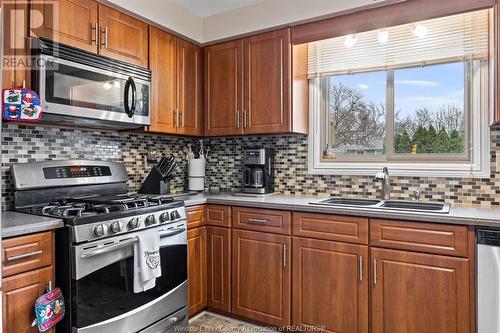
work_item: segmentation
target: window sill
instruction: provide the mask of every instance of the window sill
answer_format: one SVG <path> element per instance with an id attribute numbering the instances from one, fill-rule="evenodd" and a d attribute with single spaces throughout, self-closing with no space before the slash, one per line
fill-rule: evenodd
<path id="1" fill-rule="evenodd" d="M 381 171 L 383 167 L 388 167 L 391 176 L 422 177 L 454 177 L 486 178 L 490 178 L 490 170 L 489 166 L 485 168 L 481 168 L 477 165 L 465 164 L 444 164 L 404 163 L 390 163 L 386 162 L 370 163 L 356 163 L 336 162 L 328 163 L 324 162 L 317 165 L 309 165 L 308 172 L 310 174 L 318 175 L 365 176 L 372 176 Z"/>

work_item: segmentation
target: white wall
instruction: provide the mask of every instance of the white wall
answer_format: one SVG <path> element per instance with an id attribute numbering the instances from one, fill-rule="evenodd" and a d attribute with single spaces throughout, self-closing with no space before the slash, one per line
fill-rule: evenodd
<path id="1" fill-rule="evenodd" d="M 202 42 L 203 40 L 203 18 L 193 15 L 187 10 L 181 7 L 173 0 L 108 0 L 111 2 L 123 8 L 146 18 L 176 32 L 195 41 Z"/>
<path id="2" fill-rule="evenodd" d="M 203 22 L 203 41 L 208 42 L 271 27 L 281 25 L 292 23 L 351 9 L 357 7 L 370 5 L 381 1 L 373 0 L 266 0 L 252 5 L 206 17 Z"/>

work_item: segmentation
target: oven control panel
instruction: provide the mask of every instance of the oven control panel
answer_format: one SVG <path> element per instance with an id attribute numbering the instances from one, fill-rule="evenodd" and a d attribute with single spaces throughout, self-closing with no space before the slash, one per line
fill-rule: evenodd
<path id="1" fill-rule="evenodd" d="M 47 179 L 76 178 L 96 177 L 111 176 L 111 169 L 107 166 L 99 166 L 88 165 L 84 166 L 65 166 L 49 167 L 43 168 L 43 172 L 46 180 Z"/>

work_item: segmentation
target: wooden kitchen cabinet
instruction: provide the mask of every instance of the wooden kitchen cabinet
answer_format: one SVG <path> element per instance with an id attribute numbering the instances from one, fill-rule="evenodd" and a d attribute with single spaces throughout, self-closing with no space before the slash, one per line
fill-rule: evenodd
<path id="1" fill-rule="evenodd" d="M 207 231 L 207 307 L 228 313 L 231 312 L 231 228 L 208 226 Z"/>
<path id="2" fill-rule="evenodd" d="M 205 47 L 205 136 L 286 133 L 308 133 L 308 110 L 306 66 L 307 54 L 304 46 L 292 46 L 290 42 L 290 29 L 282 29 L 220 44 Z"/>
<path id="3" fill-rule="evenodd" d="M 397 333 L 401 332 L 416 333 L 460 333 L 471 332 L 470 322 L 471 318 L 470 307 L 469 259 L 385 249 L 371 248 L 372 275 L 371 300 L 371 333 Z"/>
<path id="4" fill-rule="evenodd" d="M 206 239 L 207 235 L 206 231 L 206 227 L 200 227 L 189 230 L 187 235 L 188 241 L 188 281 L 189 287 L 188 300 L 189 314 L 190 316 L 200 311 L 206 307 L 207 303 L 206 267 L 207 262 L 206 247 L 207 242 Z"/>
<path id="5" fill-rule="evenodd" d="M 3 50 L 4 54 L 2 72 L 2 85 L 3 89 L 10 88 L 31 88 L 31 70 L 21 64 L 25 63 L 29 63 L 28 58 L 31 53 L 29 42 L 29 22 L 30 18 L 28 2 L 21 0 L 15 0 L 13 1 L 0 1 L 0 5 L 3 5 L 2 23 L 3 33 Z"/>
<path id="6" fill-rule="evenodd" d="M 368 333 L 368 309 L 369 277 L 368 246 L 294 237 L 293 242 L 293 298 L 292 303 L 293 325 L 303 327 L 308 326 L 323 327 L 326 332 L 347 333 Z"/>
<path id="7" fill-rule="evenodd" d="M 97 53 L 98 49 L 97 41 L 99 37 L 98 9 L 98 5 L 97 1 L 91 0 L 60 0 L 56 2 L 52 1 L 43 0 L 31 2 L 32 11 L 36 11 L 31 17 L 31 29 L 33 37 L 42 37 L 64 44 L 92 52 Z"/>
<path id="8" fill-rule="evenodd" d="M 106 56 L 144 67 L 148 67 L 148 24 L 110 7 L 99 4 L 99 27 L 101 31 L 99 46 L 99 54 Z"/>
<path id="9" fill-rule="evenodd" d="M 3 303 L 3 333 L 33 333 L 38 332 L 37 328 L 30 325 L 35 318 L 34 306 L 37 299 L 45 292 L 50 281 L 54 282 L 54 270 L 52 265 L 44 268 L 30 271 L 2 279 Z M 53 329 L 47 332 L 54 333 Z"/>
<path id="10" fill-rule="evenodd" d="M 291 244 L 291 237 L 289 236 L 233 229 L 232 238 L 232 269 L 233 273 L 232 292 L 232 313 L 255 321 L 274 326 L 285 326 L 290 324 L 291 274 L 289 255 Z"/>
<path id="11" fill-rule="evenodd" d="M 150 33 L 149 42 L 150 48 L 149 61 L 152 74 L 152 81 L 151 124 L 148 129 L 149 131 L 161 133 L 191 135 L 195 136 L 203 134 L 202 86 L 202 59 L 200 47 L 185 41 L 157 28 L 150 26 Z"/>
<path id="12" fill-rule="evenodd" d="M 204 113 L 205 135 L 210 136 L 243 134 L 243 122 L 242 118 L 243 112 L 243 99 L 242 95 L 243 91 L 243 40 L 236 40 L 224 43 L 206 47 L 204 50 L 204 80 L 205 84 L 204 95 Z"/>
<path id="13" fill-rule="evenodd" d="M 291 53 L 290 42 L 290 29 L 284 29 L 249 37 L 244 40 L 244 81 L 245 85 L 244 98 L 244 134 L 282 133 L 288 131 L 289 126 L 290 80 L 290 57 Z"/>
<path id="14" fill-rule="evenodd" d="M 178 38 L 178 63 L 177 67 L 178 75 L 178 95 L 179 123 L 178 133 L 184 135 L 201 136 L 203 133 L 203 115 L 202 100 L 203 96 L 202 63 L 202 49 L 198 46 Z"/>

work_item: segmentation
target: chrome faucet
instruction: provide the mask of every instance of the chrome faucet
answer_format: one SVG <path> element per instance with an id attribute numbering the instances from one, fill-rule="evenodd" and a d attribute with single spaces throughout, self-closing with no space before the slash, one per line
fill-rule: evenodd
<path id="1" fill-rule="evenodd" d="M 390 196 L 389 185 L 389 175 L 388 168 L 384 167 L 382 172 L 377 173 L 375 177 L 376 180 L 382 181 L 382 200 L 389 200 Z"/>

